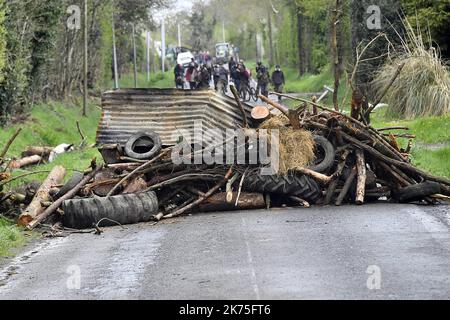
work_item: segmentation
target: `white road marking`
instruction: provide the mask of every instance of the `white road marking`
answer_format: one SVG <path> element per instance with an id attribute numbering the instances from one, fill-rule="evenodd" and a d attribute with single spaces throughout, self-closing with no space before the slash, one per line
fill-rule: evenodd
<path id="1" fill-rule="evenodd" d="M 256 273 L 253 264 L 253 260 L 251 251 L 249 243 L 245 231 L 243 235 L 244 236 L 244 240 L 246 245 L 247 253 L 248 264 L 249 264 L 251 272 L 251 276 L 253 284 L 253 289 L 255 293 L 257 301 L 258 300 L 260 300 L 260 296 L 258 284 L 257 285 Z M 245 228 L 247 227 L 245 219 L 242 216 L 242 221 L 243 225 Z"/>

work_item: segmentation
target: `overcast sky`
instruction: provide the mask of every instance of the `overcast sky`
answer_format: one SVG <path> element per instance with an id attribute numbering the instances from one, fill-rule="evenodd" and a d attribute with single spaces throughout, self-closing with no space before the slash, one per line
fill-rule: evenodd
<path id="1" fill-rule="evenodd" d="M 172 4 L 171 4 L 169 9 L 163 10 L 157 13 L 156 16 L 158 17 L 162 17 L 160 16 L 175 13 L 181 11 L 189 11 L 192 7 L 194 0 L 172 0 Z"/>

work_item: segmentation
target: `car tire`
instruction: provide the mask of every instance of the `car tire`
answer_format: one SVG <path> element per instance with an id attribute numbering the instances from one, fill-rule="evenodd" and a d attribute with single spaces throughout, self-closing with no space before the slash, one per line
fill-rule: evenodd
<path id="1" fill-rule="evenodd" d="M 319 151 L 323 155 L 322 159 L 318 162 L 311 166 L 308 166 L 308 169 L 321 173 L 323 173 L 327 171 L 331 168 L 334 163 L 335 158 L 336 154 L 336 150 L 329 140 L 321 136 L 314 136 L 314 140 L 316 145 L 316 155 Z"/>
<path id="2" fill-rule="evenodd" d="M 141 132 L 134 135 L 126 142 L 124 150 L 125 153 L 128 157 L 139 160 L 150 160 L 156 156 L 161 151 L 162 147 L 162 143 L 159 135 L 155 132 L 151 131 Z M 145 147 L 146 149 L 150 148 L 150 150 L 143 152 L 139 152 L 136 147 Z"/>

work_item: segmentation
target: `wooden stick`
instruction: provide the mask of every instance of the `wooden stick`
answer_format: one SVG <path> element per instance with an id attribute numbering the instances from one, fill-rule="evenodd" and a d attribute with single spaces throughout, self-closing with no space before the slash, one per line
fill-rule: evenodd
<path id="1" fill-rule="evenodd" d="M 357 177 L 357 185 L 356 198 L 355 203 L 358 205 L 362 205 L 364 202 L 365 193 L 366 179 L 366 166 L 364 154 L 365 153 L 361 150 L 359 148 L 356 152 Z"/>
<path id="2" fill-rule="evenodd" d="M 152 164 L 154 163 L 170 152 L 173 148 L 168 148 L 162 152 L 156 157 L 149 161 L 141 165 L 126 176 L 114 186 L 114 188 L 110 191 L 106 197 L 109 197 L 113 195 L 119 188 L 122 184 L 131 178 L 138 173 L 138 172 L 147 168 Z"/>
<path id="3" fill-rule="evenodd" d="M 377 129 L 377 131 L 381 132 L 383 131 L 400 130 L 404 130 L 408 131 L 411 130 L 407 127 L 401 126 L 392 126 L 394 127 L 389 127 Z"/>
<path id="4" fill-rule="evenodd" d="M 230 168 L 222 181 L 220 182 L 214 187 L 206 193 L 204 197 L 200 197 L 194 202 L 174 212 L 163 217 L 164 218 L 166 219 L 176 217 L 197 206 L 211 196 L 223 186 L 231 177 L 233 172 L 233 168 L 231 166 Z"/>
<path id="5" fill-rule="evenodd" d="M 281 112 L 287 117 L 289 118 L 289 109 L 279 104 L 272 101 L 266 97 L 262 95 L 259 95 L 259 98 L 266 103 L 277 109 Z"/>
<path id="6" fill-rule="evenodd" d="M 353 167 L 353 168 L 345 183 L 343 188 L 338 197 L 335 204 L 338 206 L 342 205 L 343 201 L 348 193 L 349 190 L 356 177 L 357 173 L 356 167 Z"/>
<path id="7" fill-rule="evenodd" d="M 206 174 L 185 174 L 162 182 L 151 186 L 147 189 L 144 191 L 150 191 L 154 190 L 181 182 L 201 179 L 208 180 L 216 180 L 222 176 L 218 175 Z"/>
<path id="8" fill-rule="evenodd" d="M 243 118 L 243 123 L 245 128 L 249 128 L 247 116 L 244 109 L 242 104 L 239 98 L 238 93 L 234 85 L 230 85 L 230 89 L 233 95 L 238 106 L 241 111 Z"/>
<path id="9" fill-rule="evenodd" d="M 381 95 L 380 96 L 372 106 L 373 107 L 368 108 L 364 115 L 365 118 L 367 118 L 370 114 L 376 107 L 381 101 L 387 93 L 390 88 L 394 83 L 397 78 L 404 67 L 405 65 L 405 63 L 403 63 L 399 65 L 393 77 L 386 87 L 384 89 Z"/>
<path id="10" fill-rule="evenodd" d="M 329 185 L 325 195 L 324 205 L 329 205 L 331 202 L 334 195 L 334 193 L 339 183 L 339 178 L 336 178 L 332 180 L 332 181 Z"/>
<path id="11" fill-rule="evenodd" d="M 74 197 L 78 192 L 81 189 L 103 168 L 99 165 L 97 168 L 93 169 L 91 173 L 84 177 L 82 181 L 78 184 L 70 191 L 56 201 L 41 214 L 34 220 L 30 222 L 27 226 L 27 230 L 32 230 L 44 220 L 54 213 L 61 205 L 65 201 Z"/>
<path id="12" fill-rule="evenodd" d="M 333 177 L 328 176 L 306 168 L 298 168 L 294 170 L 309 176 L 320 182 L 325 185 L 327 185 L 332 181 Z"/>
<path id="13" fill-rule="evenodd" d="M 22 128 L 18 128 L 11 138 L 8 141 L 4 147 L 1 153 L 0 154 L 0 162 L 1 160 L 0 166 L 3 162 L 3 159 L 8 151 L 11 145 L 20 133 L 22 130 Z"/>

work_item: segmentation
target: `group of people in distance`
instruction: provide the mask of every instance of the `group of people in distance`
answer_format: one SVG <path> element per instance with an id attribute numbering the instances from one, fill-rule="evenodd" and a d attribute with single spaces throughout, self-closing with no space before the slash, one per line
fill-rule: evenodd
<path id="1" fill-rule="evenodd" d="M 181 64 L 177 64 L 174 70 L 176 87 L 180 89 L 185 89 L 185 81 L 188 85 L 190 90 L 202 89 L 206 89 L 210 87 L 211 80 L 213 80 L 215 90 L 227 88 L 230 78 L 239 92 L 242 86 L 249 86 L 252 75 L 252 71 L 246 67 L 243 60 L 236 61 L 233 57 L 230 58 L 227 69 L 223 63 L 215 64 L 208 63 L 203 54 L 203 61 L 197 62 L 194 58 L 185 69 Z M 275 70 L 270 74 L 269 68 L 263 65 L 261 61 L 258 61 L 256 67 L 257 92 L 268 97 L 270 84 L 272 84 L 276 93 L 283 93 L 285 82 L 285 76 L 279 65 L 276 65 Z"/>

